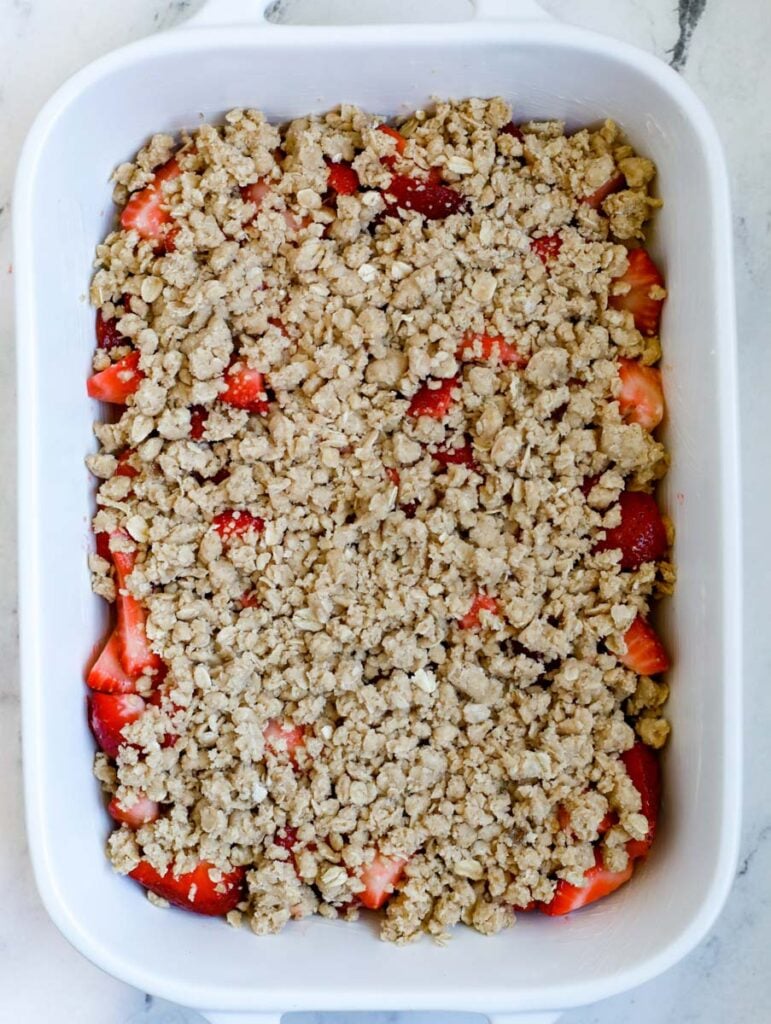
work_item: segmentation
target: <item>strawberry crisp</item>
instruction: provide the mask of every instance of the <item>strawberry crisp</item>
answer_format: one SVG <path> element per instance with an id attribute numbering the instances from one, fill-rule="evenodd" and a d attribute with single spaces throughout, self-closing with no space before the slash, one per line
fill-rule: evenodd
<path id="1" fill-rule="evenodd" d="M 95 768 L 116 823 L 107 851 L 115 868 L 146 888 L 152 901 L 248 924 L 260 935 L 315 913 L 348 920 L 381 907 L 381 936 L 402 943 L 426 932 L 442 941 L 458 921 L 490 935 L 524 911 L 563 915 L 612 892 L 628 880 L 652 847 L 659 804 L 658 750 L 666 742 L 667 655 L 649 620 L 652 602 L 672 589 L 671 530 L 653 494 L 668 457 L 654 433 L 664 415 L 658 333 L 665 283 L 642 243 L 646 223 L 660 202 L 648 193 L 656 168 L 627 145 L 613 122 L 567 135 L 562 122 L 516 123 L 504 99 L 440 102 L 394 126 L 351 105 L 275 127 L 258 112 L 237 110 L 178 139 L 159 134 L 113 175 L 120 222 L 99 247 L 90 298 L 98 310 L 90 396 L 107 404 L 88 466 L 98 479 L 93 586 L 115 609 L 114 626 L 89 674 L 89 720 L 99 748 Z"/>

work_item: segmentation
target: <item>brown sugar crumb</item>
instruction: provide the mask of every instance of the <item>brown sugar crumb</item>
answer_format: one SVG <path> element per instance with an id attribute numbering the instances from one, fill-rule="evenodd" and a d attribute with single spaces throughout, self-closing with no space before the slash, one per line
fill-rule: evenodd
<path id="1" fill-rule="evenodd" d="M 620 756 L 639 737 L 657 749 L 666 741 L 665 685 L 622 666 L 623 633 L 674 580 L 670 563 L 648 561 L 630 571 L 596 542 L 618 523 L 618 497 L 625 487 L 650 491 L 668 466 L 665 448 L 619 410 L 619 358 L 656 362 L 659 339 L 638 332 L 631 313 L 608 307 L 614 283 L 626 266 L 626 239 L 639 238 L 657 202 L 649 193 L 655 166 L 623 143 L 614 124 L 566 135 L 561 122 L 529 123 L 510 134 L 510 105 L 499 98 L 443 102 L 406 120 L 399 147 L 370 114 L 348 105 L 277 128 L 256 111 L 234 110 L 220 126 L 204 125 L 179 140 L 159 135 L 115 173 L 115 201 L 123 204 L 174 156 L 180 172 L 161 187 L 170 234 L 161 246 L 121 226 L 99 245 L 90 299 L 126 343 L 95 355 L 96 372 L 137 351 L 142 378 L 115 421 L 96 425 L 97 534 L 125 530 L 138 553 L 126 586 L 147 611 L 147 639 L 168 670 L 156 700 L 128 727 L 114 767 L 99 754 L 96 772 L 109 795 L 146 795 L 162 807 L 157 821 L 113 832 L 107 854 L 121 873 L 145 859 L 159 872 L 209 862 L 224 871 L 245 867 L 245 897 L 228 919 L 263 935 L 313 913 L 353 920 L 374 865 L 400 865 L 384 895 L 383 938 L 407 943 L 425 932 L 442 942 L 459 922 L 491 935 L 514 923 L 516 907 L 550 899 L 560 878 L 577 885 L 594 862 L 599 823 L 611 811 L 618 823 L 603 840 L 613 870 L 626 868 L 625 841 L 645 835 L 647 825 Z M 108 558 L 90 559 L 95 591 L 111 602 L 117 587 Z M 341 160 L 355 172 L 353 192 L 334 192 L 328 170 Z M 595 209 L 584 198 L 619 173 L 626 183 Z M 571 807 L 573 831 L 560 827 L 558 807 Z M 541 257 L 533 239 L 560 237 Z"/>

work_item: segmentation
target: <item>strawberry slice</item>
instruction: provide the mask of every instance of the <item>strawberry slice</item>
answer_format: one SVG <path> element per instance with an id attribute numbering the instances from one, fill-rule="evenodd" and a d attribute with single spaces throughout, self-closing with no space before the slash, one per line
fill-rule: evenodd
<path id="1" fill-rule="evenodd" d="M 584 877 L 585 883 L 584 887 L 577 887 L 561 879 L 557 884 L 554 895 L 548 904 L 539 904 L 540 911 L 549 916 L 562 916 L 605 897 L 627 882 L 632 877 L 634 863 L 630 860 L 625 871 L 613 872 L 604 869 L 601 853 L 598 849 L 595 855 L 595 866 L 587 870 Z"/>
<path id="2" fill-rule="evenodd" d="M 481 623 L 479 615 L 480 611 L 486 611 L 496 616 L 500 615 L 499 605 L 496 598 L 482 593 L 477 593 L 474 597 L 470 608 L 468 612 L 458 620 L 459 627 L 463 629 L 476 629 L 480 627 Z"/>
<path id="3" fill-rule="evenodd" d="M 230 509 L 218 514 L 213 518 L 212 523 L 215 529 L 226 542 L 235 537 L 242 537 L 249 532 L 261 533 L 264 528 L 264 520 L 245 510 L 234 510 Z"/>
<path id="4" fill-rule="evenodd" d="M 553 235 L 545 236 L 532 240 L 531 245 L 531 249 L 541 260 L 545 265 L 557 258 L 564 242 L 558 234 Z"/>
<path id="5" fill-rule="evenodd" d="M 245 409 L 251 413 L 266 414 L 269 410 L 263 375 L 260 371 L 250 368 L 242 363 L 235 363 L 226 373 L 224 379 L 227 388 L 219 394 L 219 399 L 224 402 L 237 408 Z"/>
<path id="6" fill-rule="evenodd" d="M 88 674 L 87 685 L 93 690 L 105 693 L 135 693 L 135 682 L 125 671 L 121 662 L 120 653 L 120 641 L 117 629 L 115 629 L 107 641 L 101 653 Z"/>
<path id="7" fill-rule="evenodd" d="M 247 590 L 240 596 L 239 603 L 242 610 L 248 608 L 259 607 L 261 602 L 255 592 Z"/>
<path id="8" fill-rule="evenodd" d="M 503 365 L 512 364 L 520 368 L 526 366 L 528 361 L 527 357 L 521 354 L 516 347 L 507 342 L 503 336 L 467 331 L 464 335 L 457 353 L 457 358 L 467 361 L 480 360 L 496 360 Z"/>
<path id="9" fill-rule="evenodd" d="M 270 186 L 266 179 L 262 178 L 255 182 L 240 188 L 241 199 L 246 203 L 253 203 L 258 211 L 260 208 L 265 197 L 270 190 Z"/>
<path id="10" fill-rule="evenodd" d="M 295 762 L 297 752 L 305 746 L 305 728 L 301 725 L 293 725 L 273 719 L 268 722 L 263 731 L 264 742 L 269 750 L 276 755 L 286 753 L 291 761 Z"/>
<path id="11" fill-rule="evenodd" d="M 626 181 L 623 174 L 619 172 L 613 175 L 593 192 L 583 197 L 581 202 L 597 210 L 602 203 L 609 195 L 618 191 L 626 185 Z"/>
<path id="12" fill-rule="evenodd" d="M 627 649 L 625 654 L 619 656 L 620 662 L 639 675 L 654 675 L 667 670 L 670 666 L 670 662 L 663 645 L 655 631 L 645 619 L 638 615 L 625 634 L 624 639 Z"/>
<path id="13" fill-rule="evenodd" d="M 284 826 L 280 831 L 275 833 L 273 837 L 274 844 L 283 848 L 290 852 L 294 849 L 298 841 L 298 830 L 291 826 Z"/>
<path id="14" fill-rule="evenodd" d="M 118 318 L 104 319 L 100 308 L 96 314 L 96 328 L 97 348 L 107 351 L 112 349 L 129 343 L 127 339 L 118 331 L 117 324 Z"/>
<path id="15" fill-rule="evenodd" d="M 628 270 L 616 280 L 626 284 L 630 287 L 624 294 L 610 295 L 609 304 L 612 309 L 629 311 L 633 315 L 635 327 L 644 335 L 655 335 L 658 331 L 664 298 L 657 297 L 657 291 L 663 288 L 664 280 L 660 272 L 645 249 L 639 248 L 628 251 Z"/>
<path id="16" fill-rule="evenodd" d="M 453 449 L 445 448 L 440 448 L 431 453 L 433 459 L 437 461 L 441 466 L 446 467 L 450 465 L 463 465 L 472 470 L 477 470 L 472 446 L 468 442 L 464 445 Z"/>
<path id="17" fill-rule="evenodd" d="M 115 472 L 115 476 L 124 476 L 129 478 L 133 478 L 139 475 L 140 471 L 130 460 L 136 453 L 134 449 L 124 449 L 117 457 L 118 465 Z"/>
<path id="18" fill-rule="evenodd" d="M 377 126 L 377 130 L 382 132 L 395 140 L 395 152 L 400 155 L 403 154 L 407 144 L 407 139 L 396 129 L 386 124 L 381 124 Z"/>
<path id="19" fill-rule="evenodd" d="M 605 531 L 605 538 L 595 545 L 594 552 L 621 549 L 620 567 L 624 569 L 636 569 L 645 562 L 654 561 L 662 557 L 667 551 L 667 541 L 666 530 L 654 497 L 642 492 L 624 491 L 619 498 L 621 521 L 619 525 Z"/>
<path id="20" fill-rule="evenodd" d="M 108 403 L 125 405 L 127 400 L 138 388 L 144 374 L 139 368 L 140 352 L 134 351 L 105 369 L 92 375 L 87 382 L 87 392 L 89 397 Z"/>
<path id="21" fill-rule="evenodd" d="M 501 134 L 509 135 L 517 139 L 521 142 L 524 141 L 524 137 L 520 128 L 514 121 L 510 121 L 500 129 Z"/>
<path id="22" fill-rule="evenodd" d="M 358 174 L 349 163 L 343 161 L 337 162 L 326 159 L 325 161 L 329 169 L 327 183 L 329 188 L 336 193 L 342 195 L 351 195 L 357 192 L 360 184 Z"/>
<path id="23" fill-rule="evenodd" d="M 120 220 L 122 228 L 127 231 L 135 230 L 142 239 L 161 240 L 172 218 L 170 212 L 163 206 L 165 199 L 161 186 L 163 182 L 171 180 L 181 173 L 176 160 L 172 159 L 156 170 L 152 182 L 142 189 L 132 194 L 122 212 Z"/>
<path id="24" fill-rule="evenodd" d="M 245 868 L 238 867 L 227 873 L 222 873 L 219 883 L 212 881 L 209 872 L 213 865 L 202 860 L 192 871 L 176 876 L 170 869 L 163 876 L 145 861 L 141 862 L 128 874 L 146 888 L 179 908 L 208 916 L 224 915 L 233 910 L 245 895 Z"/>
<path id="25" fill-rule="evenodd" d="M 413 396 L 407 411 L 409 415 L 415 417 L 426 416 L 436 419 L 441 419 L 448 413 L 453 401 L 453 390 L 459 386 L 458 378 L 448 378 L 436 381 L 432 378 L 423 383 Z M 434 383 L 437 387 L 431 387 Z"/>
<path id="26" fill-rule="evenodd" d="M 159 804 L 144 796 L 140 796 L 130 807 L 126 808 L 118 802 L 117 798 L 113 798 L 108 805 L 108 811 L 115 821 L 127 825 L 133 829 L 137 829 L 158 819 L 160 813 Z"/>
<path id="27" fill-rule="evenodd" d="M 112 557 L 117 579 L 117 631 L 120 642 L 120 653 L 123 666 L 128 675 L 135 678 L 143 674 L 153 674 L 157 676 L 166 668 L 161 659 L 151 648 L 146 635 L 146 611 L 137 599 L 127 591 L 127 578 L 133 571 L 136 558 L 136 549 L 130 552 L 113 550 Z M 112 536 L 128 537 L 124 531 L 117 531 Z"/>
<path id="28" fill-rule="evenodd" d="M 126 742 L 123 736 L 123 728 L 138 719 L 145 710 L 145 701 L 139 695 L 132 693 L 103 693 L 95 692 L 88 699 L 88 714 L 90 727 L 99 746 L 109 757 L 116 758 L 121 745 Z"/>
<path id="29" fill-rule="evenodd" d="M 413 210 L 421 214 L 429 220 L 443 219 L 462 210 L 466 204 L 466 197 L 452 188 L 431 180 L 426 180 L 395 174 L 385 192 L 386 197 L 386 215 L 397 216 L 399 209 Z"/>
<path id="30" fill-rule="evenodd" d="M 619 408 L 622 416 L 626 422 L 639 424 L 649 431 L 653 430 L 661 423 L 664 413 L 664 402 L 661 373 L 657 368 L 642 365 L 639 361 L 623 358 L 619 360 L 619 375 L 621 382 L 621 389 L 618 396 Z"/>
<path id="31" fill-rule="evenodd" d="M 384 467 L 386 475 L 388 479 L 393 485 L 398 487 L 400 483 L 400 476 L 399 472 L 396 468 L 392 467 Z"/>
<path id="32" fill-rule="evenodd" d="M 208 417 L 208 411 L 203 405 L 196 405 L 191 407 L 190 412 L 190 435 L 191 439 L 197 441 L 202 439 Z"/>
<path id="33" fill-rule="evenodd" d="M 109 545 L 109 534 L 106 532 L 100 532 L 95 534 L 95 543 L 96 553 L 101 557 L 108 561 L 112 562 L 112 554 Z"/>
<path id="34" fill-rule="evenodd" d="M 631 781 L 641 795 L 641 813 L 648 819 L 649 829 L 645 838 L 641 840 L 630 839 L 626 845 L 628 856 L 633 859 L 647 855 L 655 836 L 661 796 L 661 780 L 659 762 L 655 753 L 646 745 L 638 740 L 631 749 L 621 754 L 621 758 Z"/>
<path id="35" fill-rule="evenodd" d="M 370 909 L 377 910 L 385 904 L 394 891 L 394 887 L 402 876 L 407 860 L 400 858 L 389 858 L 377 851 L 373 860 L 363 868 L 359 876 L 366 888 L 358 894 L 361 904 Z"/>

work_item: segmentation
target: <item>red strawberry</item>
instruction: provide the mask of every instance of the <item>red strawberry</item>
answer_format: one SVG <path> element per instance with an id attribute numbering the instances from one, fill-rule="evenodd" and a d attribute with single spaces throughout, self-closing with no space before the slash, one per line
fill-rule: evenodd
<path id="1" fill-rule="evenodd" d="M 197 441 L 202 439 L 208 417 L 208 410 L 203 406 L 199 405 L 191 406 L 190 413 L 190 435 L 191 439 Z"/>
<path id="2" fill-rule="evenodd" d="M 235 537 L 242 537 L 250 531 L 261 533 L 264 528 L 264 520 L 245 510 L 227 510 L 213 517 L 212 524 L 225 542 Z"/>
<path id="3" fill-rule="evenodd" d="M 618 818 L 615 812 L 611 811 L 608 811 L 600 822 L 597 828 L 598 834 L 601 836 L 607 832 L 618 822 Z"/>
<path id="4" fill-rule="evenodd" d="M 161 239 L 172 219 L 170 213 L 163 205 L 166 201 L 161 186 L 163 182 L 171 180 L 180 174 L 180 168 L 174 158 L 155 171 L 153 181 L 147 186 L 131 195 L 121 215 L 121 225 L 126 231 L 135 230 L 143 239 Z"/>
<path id="5" fill-rule="evenodd" d="M 130 807 L 126 808 L 121 805 L 115 797 L 108 804 L 108 812 L 117 822 L 125 824 L 133 829 L 137 829 L 156 820 L 160 812 L 158 803 L 144 796 L 140 796 Z"/>
<path id="6" fill-rule="evenodd" d="M 457 358 L 467 361 L 471 361 L 476 359 L 495 360 L 504 365 L 512 364 L 520 368 L 527 365 L 528 359 L 500 335 L 491 336 L 485 333 L 475 333 L 468 330 L 464 335 L 457 353 Z"/>
<path id="7" fill-rule="evenodd" d="M 475 629 L 480 627 L 481 623 L 479 615 L 480 611 L 485 611 L 497 616 L 501 615 L 500 614 L 497 598 L 480 593 L 474 596 L 471 606 L 468 612 L 458 620 L 458 625 L 464 629 Z"/>
<path id="8" fill-rule="evenodd" d="M 627 284 L 629 288 L 624 294 L 612 295 L 608 303 L 612 309 L 629 311 L 633 315 L 635 327 L 644 335 L 655 335 L 658 331 L 664 298 L 651 296 L 651 290 L 663 289 L 664 279 L 644 248 L 628 250 L 628 270 L 617 281 Z"/>
<path id="9" fill-rule="evenodd" d="M 124 449 L 117 457 L 118 466 L 115 472 L 115 476 L 123 476 L 131 478 L 136 477 L 141 471 L 133 465 L 130 460 L 137 453 L 132 449 Z"/>
<path id="10" fill-rule="evenodd" d="M 397 154 L 403 154 L 407 144 L 406 138 L 396 129 L 386 124 L 377 125 L 377 129 L 395 140 L 395 150 Z"/>
<path id="11" fill-rule="evenodd" d="M 367 908 L 376 910 L 383 906 L 393 892 L 394 887 L 402 876 L 406 863 L 406 859 L 386 857 L 378 852 L 372 861 L 363 868 L 359 876 L 366 888 L 359 894 L 359 901 Z"/>
<path id="12" fill-rule="evenodd" d="M 453 449 L 441 448 L 431 453 L 432 457 L 444 467 L 451 465 L 463 465 L 473 470 L 477 469 L 471 444 L 467 443 L 465 445 Z"/>
<path id="13" fill-rule="evenodd" d="M 245 609 L 260 606 L 260 602 L 255 592 L 246 590 L 239 600 L 241 609 Z"/>
<path id="14" fill-rule="evenodd" d="M 441 419 L 448 413 L 453 401 L 453 390 L 459 386 L 457 378 L 448 378 L 436 381 L 432 379 L 423 383 L 413 396 L 407 411 L 409 415 L 414 417 L 427 416 L 436 419 Z M 437 387 L 430 386 L 437 383 Z"/>
<path id="15" fill-rule="evenodd" d="M 561 879 L 557 884 L 552 900 L 547 904 L 538 904 L 541 912 L 550 916 L 561 916 L 601 899 L 613 892 L 630 879 L 633 872 L 633 864 L 631 860 L 625 870 L 620 872 L 611 872 L 605 869 L 600 851 L 596 850 L 595 866 L 586 871 L 584 878 L 586 884 L 582 887 L 577 887 Z"/>
<path id="16" fill-rule="evenodd" d="M 179 908 L 210 916 L 224 915 L 233 910 L 245 895 L 245 873 L 243 867 L 238 867 L 227 873 L 223 873 L 220 882 L 213 882 L 208 871 L 214 866 L 207 862 L 201 862 L 190 872 L 176 876 L 169 870 L 162 876 L 144 860 L 128 874 L 146 888 Z"/>
<path id="17" fill-rule="evenodd" d="M 146 612 L 138 600 L 128 592 L 126 580 L 133 570 L 136 557 L 136 550 L 126 551 L 112 550 L 112 557 L 116 572 L 118 590 L 116 599 L 121 661 L 126 672 L 134 678 L 146 673 L 158 675 L 165 667 L 159 656 L 152 651 L 146 635 Z M 124 531 L 117 531 L 113 536 L 127 537 Z"/>
<path id="18" fill-rule="evenodd" d="M 618 191 L 626 185 L 626 181 L 622 173 L 618 172 L 611 177 L 594 191 L 588 195 L 582 198 L 581 202 L 595 209 L 599 208 L 602 203 L 609 195 Z"/>
<path id="19" fill-rule="evenodd" d="M 290 760 L 295 761 L 296 753 L 304 747 L 305 728 L 301 725 L 292 725 L 273 719 L 268 722 L 263 731 L 263 738 L 268 749 L 275 754 L 286 753 Z"/>
<path id="20" fill-rule="evenodd" d="M 126 742 L 123 736 L 123 728 L 138 719 L 145 710 L 145 701 L 139 695 L 132 693 L 103 693 L 95 692 L 88 698 L 89 723 L 97 743 L 104 753 L 113 758 L 117 757 L 119 747 Z"/>
<path id="21" fill-rule="evenodd" d="M 514 121 L 510 121 L 500 129 L 501 134 L 507 134 L 517 139 L 521 142 L 525 140 L 520 128 Z"/>
<path id="22" fill-rule="evenodd" d="M 92 375 L 87 382 L 87 392 L 89 397 L 109 403 L 124 405 L 128 397 L 136 391 L 145 374 L 139 368 L 140 352 L 134 351 L 105 369 Z"/>
<path id="23" fill-rule="evenodd" d="M 106 693 L 135 693 L 135 682 L 124 670 L 120 657 L 120 643 L 117 628 L 110 636 L 101 653 L 88 674 L 87 685 L 93 690 Z"/>
<path id="24" fill-rule="evenodd" d="M 106 532 L 100 532 L 95 534 L 95 541 L 96 553 L 101 557 L 108 561 L 112 561 L 112 554 L 109 547 L 109 534 Z"/>
<path id="25" fill-rule="evenodd" d="M 400 476 L 399 472 L 396 468 L 390 467 L 385 467 L 385 473 L 388 479 L 393 485 L 398 487 L 400 483 Z"/>
<path id="26" fill-rule="evenodd" d="M 645 562 L 654 561 L 662 557 L 667 551 L 667 541 L 666 530 L 654 497 L 642 492 L 624 491 L 619 498 L 621 521 L 619 525 L 605 531 L 605 538 L 595 545 L 594 552 L 621 549 L 620 567 L 624 569 L 636 569 Z"/>
<path id="27" fill-rule="evenodd" d="M 357 173 L 350 164 L 342 161 L 336 162 L 327 159 L 326 162 L 329 169 L 327 184 L 330 189 L 339 195 L 352 195 L 358 191 L 360 183 Z"/>
<path id="28" fill-rule="evenodd" d="M 386 214 L 396 217 L 398 209 L 413 210 L 423 215 L 429 220 L 442 219 L 463 209 L 466 203 L 466 197 L 452 188 L 430 180 L 423 180 L 402 175 L 395 174 L 385 192 L 387 205 Z"/>
<path id="29" fill-rule="evenodd" d="M 618 396 L 620 413 L 626 422 L 639 424 L 649 431 L 653 430 L 662 422 L 664 411 L 664 401 L 660 370 L 642 364 L 635 360 L 620 358 L 619 363 L 619 375 L 621 382 L 621 389 Z"/>
<path id="30" fill-rule="evenodd" d="M 531 249 L 541 260 L 545 264 L 546 264 L 557 258 L 562 247 L 563 242 L 560 236 L 556 234 L 533 239 L 531 243 Z"/>
<path id="31" fill-rule="evenodd" d="M 117 324 L 117 316 L 110 319 L 103 318 L 101 310 L 97 310 L 96 319 L 96 329 L 97 347 L 106 351 L 116 347 L 128 344 L 128 340 L 118 331 Z"/>
<path id="32" fill-rule="evenodd" d="M 219 394 L 220 400 L 237 408 L 245 409 L 251 413 L 266 414 L 269 409 L 263 375 L 260 371 L 250 368 L 245 363 L 235 363 L 225 374 L 226 389 Z"/>
<path id="33" fill-rule="evenodd" d="M 661 793 L 661 782 L 659 762 L 655 752 L 638 740 L 630 750 L 622 753 L 621 758 L 631 781 L 641 795 L 641 813 L 648 819 L 649 829 L 645 838 L 641 840 L 631 840 L 627 842 L 626 849 L 631 860 L 644 856 L 648 853 L 655 836 Z"/>
<path id="34" fill-rule="evenodd" d="M 640 675 L 653 675 L 667 670 L 671 665 L 663 645 L 655 631 L 639 614 L 625 634 L 624 639 L 627 649 L 625 654 L 619 656 L 619 660 L 628 668 Z"/>
<path id="35" fill-rule="evenodd" d="M 156 707 L 160 708 L 170 714 L 181 710 L 181 707 L 173 702 L 168 696 L 168 687 L 160 685 L 156 685 L 147 699 L 147 703 Z M 162 739 L 161 746 L 167 748 L 175 746 L 179 739 L 178 735 L 172 732 L 167 732 Z"/>
<path id="36" fill-rule="evenodd" d="M 291 826 L 284 826 L 279 832 L 274 833 L 273 840 L 274 844 L 279 846 L 291 852 L 298 842 L 298 833 L 297 829 Z"/>

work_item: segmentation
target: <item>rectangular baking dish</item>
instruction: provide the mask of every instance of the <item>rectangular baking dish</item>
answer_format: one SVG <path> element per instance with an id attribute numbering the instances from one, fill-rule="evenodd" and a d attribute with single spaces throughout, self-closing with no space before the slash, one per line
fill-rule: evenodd
<path id="1" fill-rule="evenodd" d="M 739 820 L 741 695 L 739 509 L 735 344 L 729 199 L 721 146 L 705 110 L 679 77 L 655 58 L 623 44 L 552 22 L 532 2 L 482 2 L 470 23 L 397 26 L 289 27 L 265 23 L 260 0 L 212 0 L 187 26 L 121 49 L 79 72 L 49 101 L 29 134 L 17 174 L 14 221 L 18 341 L 20 572 L 23 723 L 28 831 L 37 881 L 49 913 L 69 941 L 100 967 L 138 988 L 209 1012 L 212 1020 L 276 1020 L 287 1010 L 467 1010 L 531 1021 L 553 1020 L 559 1009 L 605 997 L 640 983 L 673 964 L 705 935 L 726 897 L 734 871 Z M 93 746 L 84 715 L 83 668 L 104 629 L 107 609 L 90 592 L 86 563 L 93 492 L 83 458 L 93 447 L 91 424 L 95 412 L 84 393 L 93 345 L 93 313 L 86 301 L 94 246 L 114 221 L 108 174 L 152 132 L 192 126 L 236 106 L 256 106 L 277 121 L 349 100 L 388 116 L 426 104 L 432 96 L 497 95 L 511 99 L 518 119 L 559 117 L 574 127 L 612 117 L 622 125 L 636 149 L 656 160 L 665 208 L 658 217 L 652 248 L 671 289 L 663 320 L 667 442 L 674 460 L 661 499 L 677 530 L 678 589 L 659 619 L 674 660 L 669 711 L 675 730 L 665 758 L 665 804 L 654 856 L 614 898 L 565 919 L 530 917 L 491 940 L 461 928 L 446 949 L 426 941 L 405 949 L 384 946 L 367 919 L 354 926 L 318 919 L 292 925 L 277 937 L 260 939 L 178 911 L 159 912 L 142 898 L 133 882 L 115 877 L 102 851 L 109 825 L 90 767 Z"/>

